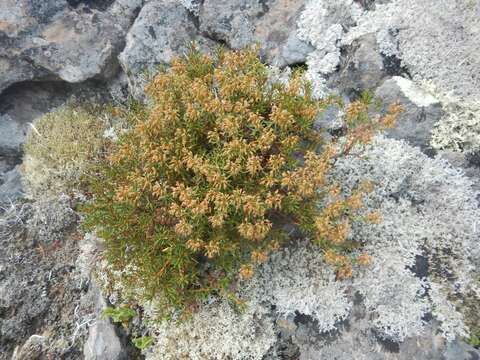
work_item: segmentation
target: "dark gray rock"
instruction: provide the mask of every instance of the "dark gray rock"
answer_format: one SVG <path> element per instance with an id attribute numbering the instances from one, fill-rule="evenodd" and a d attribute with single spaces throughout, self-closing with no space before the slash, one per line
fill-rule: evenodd
<path id="1" fill-rule="evenodd" d="M 305 5 L 305 0 L 275 0 L 266 3 L 268 11 L 255 22 L 254 41 L 260 45 L 260 50 L 266 61 L 271 64 L 281 67 L 289 65 L 305 63 L 307 56 L 314 49 L 311 45 L 299 39 L 297 35 L 297 21 Z"/>
<path id="2" fill-rule="evenodd" d="M 371 9 L 374 5 L 376 1 L 374 0 L 353 0 L 356 2 L 360 4 L 363 8 L 367 9 Z"/>
<path id="3" fill-rule="evenodd" d="M 328 80 L 328 86 L 340 93 L 353 97 L 357 96 L 360 91 L 367 90 L 373 90 L 380 85 L 382 81 L 387 75 L 384 65 L 384 60 L 378 49 L 376 37 L 374 34 L 367 34 L 354 41 L 348 48 L 344 49 L 344 56 L 342 57 L 340 66 L 338 71 L 332 74 Z"/>
<path id="4" fill-rule="evenodd" d="M 206 0 L 200 9 L 199 16 L 200 30 L 209 37 L 224 44 L 233 49 L 240 49 L 256 43 L 260 44 L 260 50 L 266 61 L 277 66 L 282 66 L 305 62 L 307 54 L 313 50 L 310 45 L 300 40 L 297 36 L 296 31 L 297 27 L 296 23 L 306 1 L 286 0 L 269 0 L 265 1 L 251 0 L 236 0 L 232 1 L 226 0 Z"/>
<path id="5" fill-rule="evenodd" d="M 445 360 L 480 360 L 480 351 L 477 349 L 463 342 L 458 341 L 454 341 L 449 343 L 445 352 L 444 351 Z"/>
<path id="6" fill-rule="evenodd" d="M 110 78 L 118 69 L 117 55 L 123 47 L 125 35 L 135 16 L 137 7 L 141 5 L 141 0 L 121 0 L 97 3 L 112 4 L 108 6 L 95 6 L 96 1 L 78 1 L 52 0 L 39 2 L 35 0 L 5 0 L 0 3 L 0 92 L 12 84 L 22 81 L 60 79 L 74 83 L 84 81 L 91 78 Z"/>
<path id="7" fill-rule="evenodd" d="M 255 21 L 263 15 L 266 10 L 260 1 L 256 0 L 205 0 L 199 11 L 200 30 L 205 33 L 212 39 L 225 44 L 230 48 L 239 49 L 251 44 L 254 39 Z"/>
<path id="8" fill-rule="evenodd" d="M 126 38 L 126 45 L 119 58 L 122 67 L 129 79 L 130 89 L 136 97 L 141 97 L 145 80 L 149 73 L 155 73 L 157 65 L 168 64 L 174 57 L 184 53 L 193 40 L 202 49 L 214 48 L 215 43 L 199 34 L 193 20 L 192 16 L 178 0 L 161 0 L 148 2 L 142 9 Z"/>
<path id="9" fill-rule="evenodd" d="M 397 139 L 404 139 L 414 146 L 419 146 L 423 150 L 429 152 L 433 151 L 430 147 L 431 131 L 436 122 L 443 116 L 443 111 L 440 103 L 437 99 L 420 89 L 411 81 L 402 77 L 397 76 L 386 80 L 375 92 L 375 96 L 382 101 L 383 111 L 391 104 L 398 101 L 402 106 L 404 111 L 400 115 L 395 127 L 386 131 L 387 135 Z"/>
<path id="10" fill-rule="evenodd" d="M 3 170 L 0 165 L 0 170 L 7 171 L 11 169 L 20 162 L 21 154 L 21 147 L 25 139 L 26 134 L 31 123 L 36 119 L 55 107 L 65 102 L 67 96 L 71 91 L 65 83 L 58 82 L 46 82 L 42 83 L 25 83 L 13 85 L 0 96 L 0 164 L 3 160 Z"/>
<path id="11" fill-rule="evenodd" d="M 5 156 L 9 155 L 13 156 L 15 153 L 19 151 L 19 145 L 23 142 L 25 134 L 26 127 L 25 125 L 13 120 L 11 116 L 7 114 L 3 114 L 5 115 L 0 115 L 0 134 L 2 134 L 0 141 L 0 152 Z"/>
<path id="12" fill-rule="evenodd" d="M 84 360 L 128 360 L 127 352 L 123 345 L 121 340 L 117 334 L 115 327 L 108 318 L 103 318 L 101 315 L 102 311 L 107 307 L 107 304 L 103 297 L 99 288 L 93 283 L 90 290 L 95 306 L 95 311 L 97 315 L 95 322 L 89 329 L 89 333 L 88 338 L 84 345 Z"/>
<path id="13" fill-rule="evenodd" d="M 306 62 L 306 57 L 313 47 L 298 39 L 296 32 L 296 21 L 304 5 L 304 1 L 282 0 L 271 0 L 267 1 L 249 0 L 219 1 L 207 0 L 195 7 L 196 11 L 192 12 L 185 8 L 179 0 L 160 0 L 148 2 L 142 9 L 126 38 L 126 45 L 119 57 L 121 65 L 128 77 L 130 89 L 136 97 L 142 98 L 144 84 L 149 76 L 156 72 L 157 66 L 167 64 L 176 56 L 183 54 L 187 49 L 190 43 L 194 41 L 201 50 L 208 51 L 219 45 L 224 45 L 228 48 L 239 49 L 258 43 L 262 57 L 269 63 L 281 66 Z"/>

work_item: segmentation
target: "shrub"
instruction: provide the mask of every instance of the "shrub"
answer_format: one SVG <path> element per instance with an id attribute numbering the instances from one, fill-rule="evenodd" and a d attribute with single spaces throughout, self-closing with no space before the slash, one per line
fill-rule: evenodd
<path id="1" fill-rule="evenodd" d="M 34 199 L 48 195 L 56 195 L 79 187 L 80 176 L 83 175 L 87 165 L 100 150 L 105 142 L 102 135 L 107 123 L 98 117 L 97 110 L 84 108 L 71 105 L 66 105 L 47 114 L 34 123 L 28 133 L 24 147 L 25 155 L 24 159 L 23 178 L 27 197 Z"/>
<path id="2" fill-rule="evenodd" d="M 347 122 L 350 127 L 341 143 L 326 143 L 312 125 L 317 114 L 326 104 L 313 100 L 310 84 L 303 79 L 300 73 L 294 73 L 286 84 L 269 80 L 267 67 L 261 63 L 254 50 L 226 53 L 220 50 L 213 58 L 193 50 L 184 58 L 174 59 L 169 70 L 157 75 L 145 90 L 151 102 L 128 113 L 133 129 L 119 139 L 107 160 L 96 169 L 90 183 L 95 199 L 87 208 L 86 226 L 97 229 L 99 235 L 105 239 L 105 256 L 115 270 L 129 269 L 122 280 L 134 287 L 144 289 L 147 297 L 157 296 L 165 307 L 194 307 L 195 302 L 214 292 L 227 290 L 237 271 L 242 278 L 251 278 L 256 264 L 266 261 L 269 253 L 277 249 L 287 237 L 283 225 L 292 222 L 323 247 L 330 250 L 330 262 L 338 266 L 338 277 L 347 277 L 352 273 L 348 257 L 337 253 L 342 249 L 355 247 L 355 243 L 348 238 L 350 222 L 361 205 L 361 195 L 369 186 L 364 183 L 347 197 L 342 197 L 337 186 L 327 181 L 327 173 L 337 157 L 350 151 L 355 144 L 368 142 L 376 129 L 391 125 L 399 108 L 392 108 L 388 114 L 370 121 L 367 116 L 368 103 L 359 101 L 350 105 L 347 110 Z M 319 200 L 326 206 L 318 207 Z"/>

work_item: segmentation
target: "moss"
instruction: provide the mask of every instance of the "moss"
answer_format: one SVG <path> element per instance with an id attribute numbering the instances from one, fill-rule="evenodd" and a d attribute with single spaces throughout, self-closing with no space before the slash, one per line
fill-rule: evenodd
<path id="1" fill-rule="evenodd" d="M 102 136 L 106 126 L 105 118 L 99 115 L 99 110 L 96 106 L 90 108 L 66 105 L 40 118 L 32 125 L 25 142 L 24 153 L 23 179 L 27 197 L 34 199 L 71 191 L 79 187 L 81 174 L 83 174 L 88 163 L 93 160 L 102 148 L 105 142 Z"/>

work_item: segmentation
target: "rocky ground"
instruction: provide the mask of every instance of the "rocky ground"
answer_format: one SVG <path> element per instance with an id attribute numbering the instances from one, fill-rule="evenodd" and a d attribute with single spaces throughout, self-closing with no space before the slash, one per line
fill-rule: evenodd
<path id="1" fill-rule="evenodd" d="M 346 186 L 362 173 L 383 184 L 370 202 L 382 206 L 385 222 L 380 229 L 356 229 L 356 236 L 372 239 L 372 253 L 379 253 L 374 269 L 357 282 L 345 285 L 341 291 L 317 280 L 329 278 L 310 249 L 301 246 L 272 260 L 243 294 L 253 300 L 250 310 L 241 317 L 222 303 L 210 303 L 190 324 L 180 328 L 167 322 L 151 330 L 158 343 L 142 355 L 150 359 L 205 358 L 232 359 L 479 359 L 480 352 L 466 343 L 465 325 L 474 328 L 480 324 L 471 311 L 462 313 L 462 304 L 478 304 L 478 243 L 478 193 L 480 182 L 480 2 L 476 0 L 113 0 L 5 0 L 0 3 L 0 297 L 0 359 L 133 359 L 139 357 L 122 328 L 99 316 L 108 303 L 89 274 L 100 247 L 94 238 L 80 233 L 74 199 L 65 196 L 53 199 L 23 199 L 21 181 L 22 147 L 27 132 L 36 118 L 72 99 L 123 102 L 129 94 L 142 100 L 142 86 L 156 67 L 183 53 L 191 40 L 207 51 L 221 45 L 234 50 L 258 42 L 264 61 L 279 67 L 305 65 L 318 97 L 336 93 L 349 102 L 367 88 L 385 104 L 399 100 L 405 108 L 397 127 L 376 141 L 363 163 L 347 158 L 336 173 Z M 341 115 L 332 108 L 318 120 L 318 125 L 334 129 Z M 332 300 L 327 297 L 332 292 L 345 294 Z M 184 333 L 195 334 L 195 339 L 181 337 Z"/>
<path id="2" fill-rule="evenodd" d="M 83 306 L 91 308 L 92 304 L 80 304 L 80 296 L 88 290 L 88 281 L 77 275 L 75 260 L 79 253 L 78 244 L 78 234 L 73 233 L 77 217 L 67 204 L 23 204 L 21 208 L 11 209 L 11 222 L 7 233 L 2 234 L 2 296 L 1 348 L 4 358 L 14 350 L 19 339 L 28 339 L 22 349 L 18 349 L 17 358 L 25 359 L 36 356 L 46 349 L 46 357 L 80 358 L 82 351 L 80 344 L 86 332 L 86 324 L 81 324 L 84 312 L 93 312 Z M 39 209 L 48 209 L 52 212 L 48 214 L 38 214 Z"/>

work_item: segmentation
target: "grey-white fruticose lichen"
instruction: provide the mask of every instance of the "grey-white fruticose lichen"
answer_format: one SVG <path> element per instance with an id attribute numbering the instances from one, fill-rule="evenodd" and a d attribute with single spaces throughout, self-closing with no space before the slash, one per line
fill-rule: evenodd
<path id="1" fill-rule="evenodd" d="M 11 202 L 10 204 L 6 204 L 0 207 L 0 238 L 6 241 L 14 241 L 11 237 L 16 227 L 23 225 L 27 214 L 31 213 L 31 206 L 29 203 Z"/>
<path id="2" fill-rule="evenodd" d="M 239 360 L 244 359 L 261 360 L 268 351 L 274 344 L 276 340 L 273 324 L 265 307 L 248 305 L 245 312 L 239 312 L 226 302 L 213 300 L 210 304 L 204 305 L 200 311 L 195 314 L 191 320 L 180 323 L 173 321 L 165 321 L 153 327 L 156 343 L 147 353 L 147 359 L 151 360 L 188 359 L 196 360 L 207 359 L 226 359 Z M 147 307 L 147 312 L 152 310 Z"/>
<path id="3" fill-rule="evenodd" d="M 356 240 L 363 242 L 373 261 L 372 268 L 353 280 L 353 286 L 363 295 L 366 306 L 375 316 L 372 325 L 386 337 L 396 341 L 423 332 L 423 316 L 431 311 L 441 323 L 440 328 L 447 339 L 466 335 L 466 329 L 461 320 L 461 316 L 447 300 L 447 294 L 460 296 L 476 285 L 473 278 L 480 248 L 475 224 L 480 213 L 476 199 L 477 194 L 472 188 L 472 182 L 439 157 L 432 159 L 401 141 L 378 137 L 365 153 L 361 161 L 349 157 L 340 159 L 334 175 L 349 189 L 362 179 L 368 179 L 376 183 L 376 189 L 367 200 L 367 206 L 381 210 L 383 221 L 378 225 L 357 224 L 354 231 Z M 419 260 L 426 262 L 429 268 L 420 269 Z M 448 314 L 443 314 L 442 309 L 450 309 Z"/>
<path id="4" fill-rule="evenodd" d="M 358 3 L 351 0 L 330 1 L 326 0 L 315 0 L 308 3 L 298 22 L 300 37 L 313 45 L 317 49 L 311 55 L 307 63 L 312 71 L 325 74 L 329 73 L 339 61 L 340 47 L 347 45 L 364 35 L 372 33 L 377 34 L 377 42 L 382 53 L 387 56 L 395 55 L 400 58 L 416 80 L 428 79 L 432 81 L 445 93 L 454 91 L 455 95 L 463 97 L 468 101 L 474 101 L 479 96 L 480 80 L 477 75 L 480 68 L 480 59 L 474 57 L 472 50 L 477 49 L 480 36 L 479 18 L 480 2 L 458 1 L 445 1 L 427 0 L 423 1 L 397 0 L 376 4 L 372 11 L 364 11 Z M 416 18 L 422 18 L 422 21 L 411 21 Z"/>
<path id="5" fill-rule="evenodd" d="M 363 12 L 361 6 L 352 0 L 326 1 L 322 0 L 318 1 L 311 1 L 307 4 L 298 21 L 298 38 L 311 44 L 316 49 L 307 56 L 307 64 L 308 68 L 306 76 L 312 83 L 314 91 L 314 95 L 319 98 L 327 97 L 329 91 L 326 85 L 325 76 L 335 71 L 340 62 L 340 49 L 341 41 L 344 36 L 344 27 L 355 23 L 359 19 Z"/>
<path id="6" fill-rule="evenodd" d="M 79 218 L 75 211 L 71 208 L 70 199 L 67 195 L 61 195 L 57 197 L 42 198 L 31 204 L 32 213 L 30 218 L 26 221 L 26 227 L 31 235 L 35 236 L 35 239 L 42 244 L 49 244 L 63 239 L 67 231 L 71 229 Z"/>
<path id="7" fill-rule="evenodd" d="M 292 73 L 292 71 L 290 67 L 286 67 L 282 69 L 276 66 L 269 66 L 267 67 L 268 75 L 268 81 L 270 85 L 272 84 L 279 83 L 285 85 L 287 85 L 291 77 Z"/>
<path id="8" fill-rule="evenodd" d="M 237 294 L 248 305 L 242 313 L 223 300 L 211 299 L 188 321 L 179 324 L 175 321 L 147 322 L 156 343 L 145 352 L 148 360 L 185 358 L 190 359 L 260 359 L 267 354 L 271 355 L 279 332 L 277 320 L 292 317 L 299 313 L 308 315 L 316 322 L 319 334 L 342 329 L 342 321 L 363 321 L 359 327 L 367 332 L 394 341 L 402 341 L 427 334 L 433 328 L 426 321 L 426 315 L 431 313 L 437 322 L 440 332 L 447 341 L 467 335 L 468 331 L 452 300 L 472 291 L 480 294 L 473 279 L 480 252 L 475 224 L 480 215 L 471 181 L 441 158 L 431 158 L 404 142 L 379 136 L 359 155 L 339 159 L 332 174 L 343 186 L 347 194 L 366 178 L 376 184 L 375 190 L 365 198 L 366 211 L 377 209 L 382 213 L 383 221 L 379 224 L 355 223 L 352 236 L 363 244 L 372 261 L 370 267 L 355 267 L 356 274 L 351 280 L 335 281 L 333 270 L 324 263 L 321 250 L 305 241 L 272 255 L 268 262 L 261 266 L 251 280 L 241 284 Z M 367 315 L 358 320 L 352 314 L 355 298 L 359 293 Z M 155 304 L 145 304 L 147 319 L 155 319 Z M 375 352 L 374 340 L 367 340 L 364 345 L 372 342 L 372 348 L 361 350 Z"/>
<path id="9" fill-rule="evenodd" d="M 461 101 L 447 101 L 442 103 L 445 110 L 446 114 L 438 123 L 432 132 L 432 139 L 431 143 L 433 147 L 440 149 L 451 149 L 455 151 L 470 152 L 476 152 L 480 150 L 480 102 L 474 103 L 465 103 Z"/>
<path id="10" fill-rule="evenodd" d="M 475 151 L 480 150 L 480 106 L 478 102 L 480 95 L 480 58 L 474 56 L 480 42 L 480 1 L 448 1 L 426 0 L 421 1 L 401 0 L 393 0 L 383 3 L 377 3 L 371 11 L 363 11 L 358 3 L 351 0 L 330 1 L 326 0 L 312 0 L 306 6 L 298 22 L 299 37 L 313 45 L 317 49 L 310 54 L 307 60 L 308 69 L 307 76 L 313 83 L 316 96 L 325 97 L 329 92 L 324 78 L 334 71 L 340 62 L 340 49 L 367 34 L 376 34 L 378 48 L 385 57 L 395 57 L 401 61 L 401 65 L 407 68 L 415 83 L 419 85 L 425 82 L 433 84 L 435 97 L 441 98 L 446 114 L 434 131 L 431 144 L 437 148 L 450 148 L 454 150 Z M 419 17 L 423 21 L 411 21 Z"/>
<path id="11" fill-rule="evenodd" d="M 394 55 L 401 59 L 403 66 L 407 67 L 415 82 L 419 84 L 430 83 L 429 89 L 442 103 L 445 114 L 433 131 L 432 142 L 433 147 L 467 152 L 480 150 L 480 76 L 480 58 L 473 55 L 480 42 L 480 1 L 441 1 L 429 0 L 421 1 L 395 0 L 384 4 L 377 4 L 375 11 L 366 12 L 359 20 L 358 25 L 352 28 L 342 40 L 342 44 L 347 44 L 364 34 L 373 32 L 377 34 L 377 42 L 382 52 L 388 56 Z M 410 21 L 414 18 L 422 18 L 422 21 Z"/>
<path id="12" fill-rule="evenodd" d="M 348 316 L 351 304 L 345 293 L 345 284 L 334 281 L 334 274 L 331 268 L 325 265 L 320 251 L 304 243 L 294 249 L 286 249 L 273 255 L 267 264 L 261 267 L 253 279 L 242 284 L 241 289 L 237 295 L 244 300 L 246 306 L 244 311 L 234 309 L 227 301 L 214 300 L 204 305 L 200 311 L 194 314 L 192 320 L 180 324 L 175 321 L 165 321 L 157 325 L 152 325 L 151 330 L 155 335 L 156 345 L 147 351 L 147 360 L 184 358 L 190 359 L 261 359 L 272 350 L 277 338 L 276 319 L 299 313 L 310 315 L 319 321 L 318 325 L 322 331 L 334 330 L 336 324 Z M 147 317 L 155 318 L 155 309 L 146 305 Z M 275 305 L 278 309 L 272 313 L 270 305 Z"/>
<path id="13" fill-rule="evenodd" d="M 421 85 L 425 89 L 431 93 L 436 93 L 442 104 L 445 114 L 438 122 L 432 132 L 432 137 L 431 144 L 434 148 L 441 149 L 448 149 L 468 153 L 476 152 L 480 150 L 480 101 L 478 100 L 469 102 L 464 99 L 452 94 L 444 94 L 430 81 L 423 81 Z"/>
<path id="14" fill-rule="evenodd" d="M 347 283 L 335 281 L 335 274 L 332 268 L 324 263 L 322 250 L 304 243 L 293 249 L 286 249 L 272 255 L 270 260 L 260 268 L 253 279 L 242 284 L 241 296 L 254 302 L 258 306 L 265 303 L 275 305 L 277 316 L 284 317 L 294 316 L 298 313 L 311 316 L 318 321 L 318 326 L 321 332 L 327 332 L 335 329 L 337 324 L 348 317 L 352 301 L 347 297 Z"/>

